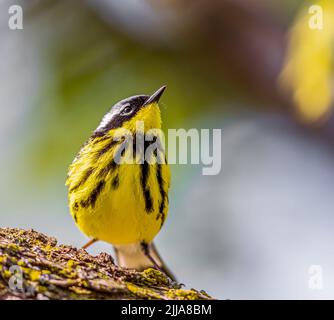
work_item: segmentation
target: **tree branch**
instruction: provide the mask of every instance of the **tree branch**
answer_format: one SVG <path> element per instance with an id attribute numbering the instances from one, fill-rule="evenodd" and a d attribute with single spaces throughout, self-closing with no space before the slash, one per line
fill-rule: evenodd
<path id="1" fill-rule="evenodd" d="M 91 256 L 83 249 L 79 249 L 64 245 L 57 245 L 57 240 L 32 230 L 28 230 L 5 228 L 0 228 L 0 299 L 166 299 L 179 299 L 183 300 L 194 299 L 213 299 L 203 291 L 182 289 L 180 284 L 174 283 L 159 271 L 151 268 L 142 272 L 121 268 L 114 264 L 113 258 L 106 253 L 101 253 L 95 257 Z"/>

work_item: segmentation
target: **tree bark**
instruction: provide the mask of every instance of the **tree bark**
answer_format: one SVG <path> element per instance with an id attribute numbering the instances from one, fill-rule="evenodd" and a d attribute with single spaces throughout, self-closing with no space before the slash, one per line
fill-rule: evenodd
<path id="1" fill-rule="evenodd" d="M 106 253 L 101 253 L 95 257 L 90 255 L 84 250 L 65 245 L 57 245 L 57 240 L 35 231 L 9 228 L 0 228 L 0 299 L 139 299 L 189 300 L 198 299 L 212 299 L 207 293 L 193 289 L 189 290 L 181 289 L 182 285 L 173 282 L 160 271 L 150 268 L 142 272 L 118 267 L 114 262 L 112 257 Z"/>

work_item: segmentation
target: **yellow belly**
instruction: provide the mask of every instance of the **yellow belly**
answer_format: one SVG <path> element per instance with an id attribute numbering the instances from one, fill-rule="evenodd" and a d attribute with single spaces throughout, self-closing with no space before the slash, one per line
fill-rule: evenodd
<path id="1" fill-rule="evenodd" d="M 117 188 L 113 187 L 112 182 L 113 175 L 108 176 L 103 190 L 97 199 L 94 207 L 80 207 L 75 213 L 76 222 L 79 228 L 88 236 L 114 244 L 129 244 L 143 241 L 148 242 L 152 241 L 159 231 L 163 223 L 168 211 L 168 201 L 162 217 L 159 211 L 160 195 L 159 187 L 154 174 L 148 176 L 147 184 L 150 190 L 152 202 L 152 211 L 148 212 L 145 209 L 145 200 L 140 182 L 140 165 L 136 164 L 130 165 L 122 165 L 118 173 L 119 177 L 119 184 Z M 76 201 L 80 203 L 80 196 L 83 200 L 86 196 L 85 189 L 81 189 L 79 193 L 74 192 L 70 197 L 70 204 Z"/>

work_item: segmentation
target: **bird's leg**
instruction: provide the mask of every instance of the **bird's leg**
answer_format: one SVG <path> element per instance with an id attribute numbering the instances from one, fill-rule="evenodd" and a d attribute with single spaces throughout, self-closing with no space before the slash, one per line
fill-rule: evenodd
<path id="1" fill-rule="evenodd" d="M 153 265 L 157 270 L 162 271 L 158 264 L 156 262 L 150 254 L 150 252 L 148 244 L 145 242 L 141 242 L 141 248 L 146 257 L 151 261 Z"/>
<path id="2" fill-rule="evenodd" d="M 98 241 L 98 240 L 94 238 L 90 240 L 83 246 L 82 245 L 82 249 L 86 249 L 93 244 Z"/>

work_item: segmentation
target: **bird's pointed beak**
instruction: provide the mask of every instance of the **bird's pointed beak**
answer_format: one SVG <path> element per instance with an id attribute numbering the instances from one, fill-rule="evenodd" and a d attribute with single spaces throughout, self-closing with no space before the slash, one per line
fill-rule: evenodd
<path id="1" fill-rule="evenodd" d="M 147 105 L 154 103 L 157 103 L 165 90 L 167 86 L 164 86 L 160 88 L 155 92 L 145 101 L 144 106 Z"/>

